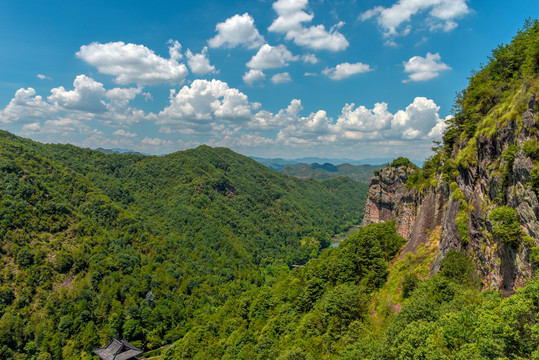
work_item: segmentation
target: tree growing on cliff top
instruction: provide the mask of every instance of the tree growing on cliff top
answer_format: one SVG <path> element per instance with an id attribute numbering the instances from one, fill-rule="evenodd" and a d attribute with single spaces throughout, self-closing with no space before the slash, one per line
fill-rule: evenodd
<path id="1" fill-rule="evenodd" d="M 394 159 L 390 165 L 388 166 L 397 168 L 402 166 L 407 167 L 415 168 L 417 166 L 411 162 L 408 158 L 404 157 L 399 157 L 395 159 Z"/>

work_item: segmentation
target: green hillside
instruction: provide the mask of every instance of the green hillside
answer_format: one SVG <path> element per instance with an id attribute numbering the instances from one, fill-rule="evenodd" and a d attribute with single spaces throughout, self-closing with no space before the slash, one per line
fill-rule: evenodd
<path id="1" fill-rule="evenodd" d="M 345 178 L 324 181 L 300 180 L 276 173 L 250 159 L 226 149 L 202 147 L 161 157 L 126 154 L 108 154 L 67 145 L 44 145 L 0 131 L 0 234 L 1 238 L 0 337 L 0 359 L 88 359 L 90 350 L 103 345 L 113 336 L 122 337 L 145 349 L 152 349 L 177 340 L 202 320 L 201 314 L 214 313 L 229 299 L 268 282 L 279 274 L 288 272 L 291 265 L 304 263 L 329 245 L 330 236 L 360 221 L 366 190 L 366 186 Z"/>
<path id="2" fill-rule="evenodd" d="M 393 222 L 366 226 L 342 243 L 338 248 L 330 248 L 317 259 L 281 278 L 273 284 L 267 284 L 228 301 L 221 311 L 206 318 L 204 325 L 193 328 L 185 337 L 163 353 L 162 360 L 183 359 L 268 359 L 291 360 L 338 359 L 342 360 L 383 359 L 536 359 L 539 354 L 539 325 L 536 321 L 539 311 L 539 280 L 531 280 L 513 296 L 504 299 L 500 292 L 482 292 L 478 289 L 473 264 L 462 252 L 452 252 L 442 262 L 442 270 L 434 276 L 429 276 L 429 266 L 433 259 L 437 245 L 436 236 L 433 232 L 432 242 L 396 262 L 390 262 L 404 240 L 397 235 Z"/>

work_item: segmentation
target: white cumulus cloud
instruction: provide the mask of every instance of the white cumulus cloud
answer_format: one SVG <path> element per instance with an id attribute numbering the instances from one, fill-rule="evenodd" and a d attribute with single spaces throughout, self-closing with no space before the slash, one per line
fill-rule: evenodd
<path id="1" fill-rule="evenodd" d="M 244 74 L 242 78 L 245 83 L 252 86 L 255 82 L 261 81 L 265 79 L 265 75 L 262 70 L 254 69 L 250 70 Z"/>
<path id="2" fill-rule="evenodd" d="M 30 87 L 26 89 L 22 88 L 16 91 L 14 98 L 10 102 L 4 109 L 0 111 L 0 123 L 16 123 L 14 122 L 29 123 L 34 122 L 52 115 L 56 110 L 52 105 L 43 100 L 41 96 L 36 94 L 36 90 Z"/>
<path id="3" fill-rule="evenodd" d="M 246 126 L 250 128 L 256 130 L 266 130 L 275 129 L 279 128 L 284 127 L 295 122 L 297 118 L 300 111 L 304 109 L 299 99 L 293 99 L 289 105 L 286 109 L 281 109 L 276 115 L 270 112 L 265 110 L 260 111 L 254 115 L 250 122 Z"/>
<path id="4" fill-rule="evenodd" d="M 197 79 L 189 86 L 185 86 L 177 93 L 172 89 L 170 96 L 170 105 L 160 112 L 157 117 L 156 123 L 161 126 L 161 131 L 166 132 L 186 132 L 190 133 L 203 132 L 207 132 L 211 128 L 211 124 L 217 121 L 225 121 L 233 123 L 243 123 L 251 117 L 251 111 L 256 105 L 249 102 L 248 97 L 237 89 L 229 87 L 227 83 L 215 79 L 210 81 L 207 80 Z"/>
<path id="5" fill-rule="evenodd" d="M 410 24 L 400 31 L 401 25 L 411 22 L 412 16 L 428 12 L 425 22 L 431 30 L 441 29 L 445 31 L 449 31 L 457 26 L 456 19 L 465 15 L 470 11 L 466 3 L 468 0 L 400 0 L 388 8 L 380 6 L 371 9 L 360 15 L 360 20 L 366 20 L 374 18 L 383 30 L 386 37 L 402 35 L 407 35 L 410 31 Z"/>
<path id="6" fill-rule="evenodd" d="M 143 110 L 133 108 L 129 104 L 136 96 L 142 93 L 142 88 L 114 88 L 107 91 L 102 84 L 85 75 L 78 75 L 73 82 L 73 90 L 67 90 L 62 86 L 52 89 L 46 101 L 32 88 L 18 90 L 14 97 L 6 107 L 0 111 L 0 123 L 18 123 L 23 124 L 22 131 L 35 131 L 39 128 L 41 133 L 62 133 L 74 128 L 78 134 L 89 134 L 93 130 L 86 128 L 90 125 L 81 126 L 83 121 L 96 121 L 114 127 L 123 126 L 155 119 L 155 114 L 150 113 L 146 114 Z M 45 121 L 45 126 L 40 125 Z M 57 128 L 66 129 L 61 131 Z"/>
<path id="7" fill-rule="evenodd" d="M 255 27 L 254 20 L 247 12 L 242 15 L 237 14 L 223 22 L 216 25 L 216 29 L 217 35 L 208 41 L 209 46 L 213 48 L 220 47 L 226 47 L 231 48 L 243 45 L 249 48 L 257 48 L 263 44 L 264 44 L 264 39 Z"/>
<path id="8" fill-rule="evenodd" d="M 45 133 L 54 134 L 58 134 L 64 137 L 70 137 L 76 134 L 93 135 L 98 135 L 104 134 L 98 130 L 93 128 L 82 121 L 68 117 L 60 117 L 62 118 L 47 120 L 45 122 L 40 131 L 40 132 Z"/>
<path id="9" fill-rule="evenodd" d="M 314 145 L 319 144 L 325 144 L 333 142 L 336 138 L 334 134 L 332 134 L 330 129 L 331 127 L 330 121 L 325 110 L 319 110 L 310 114 L 306 117 L 297 117 L 293 123 L 280 130 L 275 141 L 289 146 L 310 144 Z"/>
<path id="10" fill-rule="evenodd" d="M 34 132 L 38 132 L 41 128 L 41 126 L 39 122 L 36 122 L 32 123 L 24 124 L 22 127 L 22 131 L 25 132 L 30 132 L 30 133 Z"/>
<path id="11" fill-rule="evenodd" d="M 127 131 L 123 129 L 120 129 L 115 131 L 111 134 L 114 136 L 131 138 L 133 137 L 137 137 L 137 134 L 132 132 Z"/>
<path id="12" fill-rule="evenodd" d="M 258 51 L 250 60 L 247 64 L 247 66 L 253 69 L 267 69 L 284 67 L 289 65 L 289 62 L 296 61 L 300 58 L 292 54 L 284 45 L 272 46 L 268 44 L 264 44 Z"/>
<path id="13" fill-rule="evenodd" d="M 424 81 L 432 79 L 439 76 L 440 72 L 452 69 L 446 64 L 441 61 L 441 57 L 439 53 L 433 54 L 429 52 L 424 58 L 420 56 L 415 56 L 411 58 L 407 61 L 403 63 L 404 67 L 404 71 L 409 74 L 409 78 L 402 82 L 417 81 Z"/>
<path id="14" fill-rule="evenodd" d="M 420 141 L 424 144 L 428 144 L 432 139 L 440 138 L 448 117 L 444 119 L 439 116 L 440 107 L 435 104 L 433 100 L 422 97 L 416 97 L 413 102 L 404 109 L 393 114 L 388 109 L 388 105 L 383 102 L 376 103 L 372 109 L 362 105 L 346 104 L 335 121 L 328 117 L 325 110 L 318 110 L 305 117 L 300 115 L 302 108 L 300 100 L 295 100 L 286 108 L 274 115 L 266 111 L 261 111 L 254 116 L 249 128 L 260 131 L 274 129 L 280 129 L 276 141 L 285 145 L 301 145 L 306 146 L 331 144 L 341 146 L 348 146 L 359 145 L 359 142 L 395 142 L 401 145 L 408 141 Z"/>
<path id="15" fill-rule="evenodd" d="M 337 30 L 345 24 L 340 22 L 327 30 L 324 25 L 313 25 L 309 27 L 304 26 L 304 23 L 310 23 L 314 17 L 313 13 L 308 13 L 304 11 L 308 4 L 308 0 L 277 0 L 272 6 L 279 16 L 276 18 L 268 29 L 270 32 L 284 33 L 287 40 L 293 40 L 295 44 L 317 50 L 341 51 L 348 47 L 349 43 L 343 34 Z"/>
<path id="16" fill-rule="evenodd" d="M 303 63 L 316 64 L 320 61 L 319 60 L 316 56 L 317 55 L 311 54 L 306 54 L 302 56 Z"/>
<path id="17" fill-rule="evenodd" d="M 405 110 L 399 110 L 394 116 L 392 123 L 392 129 L 396 129 L 396 135 L 404 128 L 403 138 L 408 139 L 413 139 L 426 137 L 435 138 L 440 137 L 445 127 L 445 120 L 449 118 L 442 119 L 439 114 L 440 108 L 433 100 L 422 97 L 416 97 L 412 103 L 407 106 Z"/>
<path id="18" fill-rule="evenodd" d="M 102 99 L 107 94 L 102 84 L 85 75 L 78 75 L 73 82 L 74 90 L 67 91 L 63 86 L 52 89 L 48 101 L 64 109 L 84 111 L 91 113 L 101 113 L 106 111 L 106 106 Z"/>
<path id="19" fill-rule="evenodd" d="M 170 46 L 169 49 L 170 58 L 166 59 L 157 55 L 151 50 L 145 46 L 130 43 L 126 44 L 120 41 L 102 44 L 95 42 L 88 45 L 83 45 L 76 54 L 77 57 L 96 67 L 100 73 L 115 76 L 114 81 L 120 84 L 136 83 L 140 86 L 147 85 L 152 85 L 164 83 L 182 84 L 188 73 L 187 67 L 182 63 L 177 62 L 181 57 L 181 45 L 176 41 L 169 41 Z"/>
<path id="20" fill-rule="evenodd" d="M 166 145 L 164 146 L 169 146 L 173 145 L 173 142 L 170 140 L 163 139 L 159 138 L 153 138 L 145 137 L 141 142 L 142 144 L 154 146 L 161 146 Z"/>
<path id="21" fill-rule="evenodd" d="M 340 80 L 345 79 L 355 74 L 368 72 L 372 70 L 368 64 L 364 64 L 360 62 L 351 64 L 352 63 L 344 62 L 346 63 L 339 64 L 333 68 L 326 68 L 321 72 L 328 77 L 333 80 Z"/>
<path id="22" fill-rule="evenodd" d="M 284 72 L 282 73 L 278 73 L 272 76 L 271 81 L 275 84 L 287 83 L 292 81 L 292 80 L 289 73 L 288 72 Z"/>
<path id="23" fill-rule="evenodd" d="M 210 73 L 215 73 L 216 71 L 215 66 L 211 65 L 207 54 L 208 48 L 204 47 L 201 53 L 194 54 L 188 49 L 186 53 L 187 61 L 190 69 L 193 73 L 197 74 L 202 75 Z"/>
<path id="24" fill-rule="evenodd" d="M 350 131 L 369 132 L 383 130 L 389 128 L 393 116 L 387 109 L 387 104 L 382 102 L 383 103 L 376 103 L 373 109 L 368 109 L 362 105 L 355 108 L 355 103 L 347 104 L 343 107 L 340 117 L 339 115 L 336 125 L 339 131 Z"/>

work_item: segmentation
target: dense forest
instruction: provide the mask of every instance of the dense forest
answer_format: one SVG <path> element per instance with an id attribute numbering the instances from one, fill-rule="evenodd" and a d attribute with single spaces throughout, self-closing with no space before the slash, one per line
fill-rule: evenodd
<path id="1" fill-rule="evenodd" d="M 229 299 L 261 285 L 318 255 L 329 243 L 331 235 L 359 222 L 367 185 L 345 178 L 324 181 L 300 180 L 277 173 L 228 149 L 204 147 L 160 157 L 153 156 L 108 154 L 67 145 L 44 145 L 0 131 L 0 235 L 1 239 L 0 308 L 0 359 L 78 359 L 90 357 L 90 350 L 103 345 L 113 336 L 126 339 L 145 350 L 159 347 L 179 339 L 203 318 L 202 314 L 215 313 Z"/>
<path id="2" fill-rule="evenodd" d="M 472 261 L 460 252 L 452 251 L 443 259 L 441 272 L 429 277 L 429 266 L 435 254 L 438 234 L 433 233 L 430 242 L 416 252 L 390 262 L 405 240 L 396 235 L 393 222 L 369 225 L 343 242 L 339 247 L 325 250 L 320 257 L 282 277 L 273 284 L 266 284 L 229 301 L 218 313 L 206 316 L 207 321 L 192 330 L 165 352 L 163 359 L 278 359 L 282 360 L 347 359 L 510 359 L 539 358 L 539 326 L 535 320 L 539 313 L 539 280 L 533 280 L 511 297 L 504 299 L 499 291 L 480 292 Z"/>

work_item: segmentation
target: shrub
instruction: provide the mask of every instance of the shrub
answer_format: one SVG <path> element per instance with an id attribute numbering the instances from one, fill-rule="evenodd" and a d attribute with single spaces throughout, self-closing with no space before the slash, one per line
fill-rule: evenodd
<path id="1" fill-rule="evenodd" d="M 527 156 L 535 160 L 539 159 L 539 144 L 536 139 L 528 139 L 524 144 L 524 149 L 526 156 Z"/>
<path id="2" fill-rule="evenodd" d="M 508 169 L 511 169 L 513 166 L 514 160 L 516 156 L 516 154 L 520 151 L 520 147 L 517 145 L 510 145 L 502 154 L 502 158 L 506 161 L 508 165 Z"/>
<path id="3" fill-rule="evenodd" d="M 492 223 L 492 228 L 494 236 L 498 238 L 501 241 L 510 245 L 519 246 L 523 233 L 521 229 L 516 210 L 507 206 L 501 206 L 493 210 L 489 216 L 489 219 Z"/>
<path id="4" fill-rule="evenodd" d="M 463 246 L 469 245 L 468 244 L 470 240 L 468 230 L 468 224 L 469 216 L 466 210 L 462 209 L 462 205 L 460 209 L 456 218 L 457 232 L 462 245 Z"/>
<path id="5" fill-rule="evenodd" d="M 402 294 L 404 298 L 406 298 L 410 296 L 413 291 L 417 286 L 419 282 L 419 280 L 416 274 L 414 273 L 406 273 L 403 279 L 402 286 Z"/>
<path id="6" fill-rule="evenodd" d="M 404 166 L 407 167 L 415 168 L 416 166 L 408 159 L 404 157 L 399 157 L 395 159 L 394 159 L 390 166 L 396 168 Z"/>
<path id="7" fill-rule="evenodd" d="M 475 267 L 473 261 L 467 257 L 464 253 L 458 251 L 452 250 L 449 251 L 441 262 L 440 275 L 450 280 L 452 280 L 458 283 L 464 283 L 469 284 L 474 281 L 474 273 Z"/>

